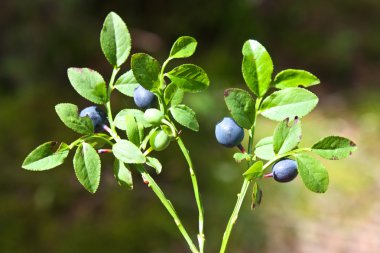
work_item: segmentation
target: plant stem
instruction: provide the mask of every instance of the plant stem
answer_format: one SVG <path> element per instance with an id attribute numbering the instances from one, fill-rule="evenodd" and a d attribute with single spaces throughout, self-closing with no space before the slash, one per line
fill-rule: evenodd
<path id="1" fill-rule="evenodd" d="M 110 127 L 113 133 L 115 133 L 117 136 L 115 125 L 114 125 L 112 113 L 111 108 L 111 104 L 110 100 L 112 91 L 114 88 L 114 84 L 116 76 L 120 69 L 115 67 L 113 70 L 109 83 L 107 91 L 107 97 L 108 97 L 106 105 L 108 120 L 110 124 Z"/>
<path id="2" fill-rule="evenodd" d="M 238 198 L 230 218 L 227 224 L 227 226 L 225 232 L 224 232 L 221 246 L 220 253 L 224 253 L 225 252 L 232 229 L 236 222 L 237 221 L 239 212 L 246 194 L 249 187 L 250 183 L 251 182 L 246 179 L 245 178 L 240 192 L 240 193 L 237 194 Z M 253 150 L 253 143 L 255 131 L 257 117 L 259 113 L 260 104 L 262 99 L 261 98 L 257 98 L 256 102 L 255 107 L 256 112 L 253 120 L 253 124 L 249 132 L 248 150 L 248 154 L 251 154 Z M 248 163 L 248 167 L 251 165 L 253 161 L 252 161 Z"/>
<path id="3" fill-rule="evenodd" d="M 183 225 L 170 201 L 168 200 L 164 194 L 161 189 L 154 180 L 144 168 L 142 164 L 136 164 L 135 166 L 140 173 L 147 182 L 149 187 L 152 188 L 153 192 L 155 193 L 162 203 L 174 220 L 179 230 L 187 242 L 190 248 L 193 253 L 199 253 L 199 252 Z"/>
<path id="4" fill-rule="evenodd" d="M 168 58 L 163 64 L 161 68 L 160 77 L 161 87 L 163 90 L 164 86 L 164 73 L 166 66 L 169 62 L 171 59 L 172 58 Z"/>
<path id="5" fill-rule="evenodd" d="M 232 229 L 235 224 L 237 220 L 240 209 L 247 191 L 251 182 L 246 179 L 245 178 L 240 192 L 237 196 L 239 196 L 238 197 L 237 201 L 231 216 L 228 223 L 225 231 L 223 235 L 222 245 L 221 246 L 220 253 L 224 253 L 226 249 L 228 242 Z"/>
<path id="6" fill-rule="evenodd" d="M 190 157 L 189 152 L 186 148 L 181 138 L 177 137 L 177 142 L 188 164 L 194 193 L 196 202 L 197 204 L 199 216 L 199 226 L 198 241 L 200 252 L 200 253 L 204 253 L 204 248 L 205 236 L 203 231 L 204 227 L 204 212 L 203 205 L 201 199 L 196 175 L 193 169 L 193 166 L 192 161 Z"/>

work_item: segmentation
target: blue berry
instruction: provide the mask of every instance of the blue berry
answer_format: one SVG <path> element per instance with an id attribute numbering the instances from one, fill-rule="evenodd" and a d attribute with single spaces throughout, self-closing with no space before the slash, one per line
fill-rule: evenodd
<path id="1" fill-rule="evenodd" d="M 138 108 L 139 107 L 141 109 L 145 109 L 149 108 L 153 106 L 156 100 L 156 98 L 154 94 L 140 85 L 134 90 L 134 101 Z"/>
<path id="2" fill-rule="evenodd" d="M 101 132 L 103 129 L 103 125 L 108 124 L 108 121 L 106 113 L 97 106 L 92 106 L 85 108 L 80 112 L 79 116 L 82 117 L 88 116 L 92 121 L 94 128 L 94 132 Z"/>
<path id="3" fill-rule="evenodd" d="M 280 161 L 273 165 L 272 169 L 273 177 L 276 181 L 281 182 L 288 182 L 293 180 L 298 174 L 297 165 L 296 161 L 289 159 L 283 159 L 285 160 L 280 160 Z"/>
<path id="4" fill-rule="evenodd" d="M 215 128 L 215 135 L 218 142 L 224 146 L 228 147 L 232 147 L 236 146 L 240 144 L 244 137 L 244 131 L 233 119 L 229 117 L 224 117 L 223 120 L 218 123 Z"/>

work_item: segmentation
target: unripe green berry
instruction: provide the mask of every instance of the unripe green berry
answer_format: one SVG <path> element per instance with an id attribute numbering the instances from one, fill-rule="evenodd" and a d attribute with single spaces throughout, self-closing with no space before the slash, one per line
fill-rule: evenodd
<path id="1" fill-rule="evenodd" d="M 162 130 L 157 130 L 150 138 L 150 145 L 153 150 L 157 151 L 161 151 L 165 149 L 169 146 L 171 138 Z"/>
<path id="2" fill-rule="evenodd" d="M 149 108 L 151 109 L 147 109 L 144 114 L 144 117 L 147 122 L 153 125 L 159 125 L 164 117 L 164 113 L 159 110 L 155 108 Z"/>

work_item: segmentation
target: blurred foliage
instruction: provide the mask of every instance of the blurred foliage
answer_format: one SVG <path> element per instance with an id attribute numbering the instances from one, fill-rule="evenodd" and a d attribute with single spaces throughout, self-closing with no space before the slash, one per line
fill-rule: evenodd
<path id="1" fill-rule="evenodd" d="M 252 213 L 249 209 L 249 197 L 244 205 L 230 244 L 231 252 L 296 252 L 302 226 L 312 220 L 322 223 L 328 232 L 334 224 L 322 222 L 326 217 L 335 218 L 336 224 L 349 226 L 355 217 L 365 218 L 379 203 L 374 194 L 380 185 L 377 175 L 380 129 L 379 105 L 380 55 L 380 2 L 376 0 L 352 1 L 326 0 L 320 1 L 250 0 L 190 1 L 156 0 L 108 1 L 40 0 L 34 1 L 6 0 L 0 4 L 0 120 L 0 252 L 24 253 L 43 252 L 185 252 L 183 241 L 170 218 L 136 173 L 134 191 L 126 191 L 115 183 L 112 174 L 112 161 L 104 154 L 100 191 L 93 196 L 87 193 L 77 182 L 70 162 L 52 171 L 41 173 L 30 173 L 21 169 L 22 160 L 32 148 L 47 140 L 71 141 L 77 136 L 60 123 L 54 111 L 54 104 L 67 101 L 83 107 L 88 105 L 70 86 L 66 76 L 66 68 L 73 66 L 95 68 L 107 77 L 111 70 L 100 50 L 99 35 L 103 19 L 109 11 L 114 10 L 125 20 L 132 34 L 134 52 L 145 51 L 162 60 L 168 53 L 172 42 L 180 35 L 193 35 L 199 42 L 198 51 L 191 61 L 204 67 L 211 79 L 211 88 L 204 94 L 189 95 L 188 101 L 198 113 L 201 127 L 199 134 L 184 132 L 183 137 L 194 159 L 206 210 L 207 251 L 215 253 L 241 183 L 242 165 L 236 165 L 232 158 L 233 151 L 217 145 L 213 132 L 214 124 L 227 112 L 222 95 L 225 87 L 242 87 L 241 66 L 241 48 L 245 40 L 252 38 L 261 42 L 272 55 L 276 72 L 286 68 L 299 68 L 309 70 L 322 80 L 322 85 L 312 89 L 321 95 L 321 106 L 303 121 L 304 143 L 310 144 L 327 134 L 341 134 L 356 140 L 360 150 L 349 160 L 325 163 L 331 172 L 331 187 L 325 195 L 316 195 L 308 192 L 299 180 L 287 185 L 265 182 L 263 205 Z M 185 163 L 174 144 L 170 150 L 160 154 L 164 162 L 164 170 L 158 181 L 178 208 L 180 215 L 195 235 L 197 212 Z M 258 137 L 270 134 L 273 130 L 274 123 L 262 120 L 258 124 Z M 114 99 L 115 109 L 133 106 L 131 100 L 116 93 Z"/>

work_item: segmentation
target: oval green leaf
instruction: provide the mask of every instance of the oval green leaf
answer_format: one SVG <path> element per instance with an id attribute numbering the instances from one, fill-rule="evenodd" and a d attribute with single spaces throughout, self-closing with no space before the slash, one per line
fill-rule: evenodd
<path id="1" fill-rule="evenodd" d="M 317 193 L 323 193 L 327 190 L 329 182 L 329 176 L 327 171 L 323 164 L 318 160 L 306 154 L 302 153 L 295 156 L 296 158 L 299 173 L 305 186 L 310 190 Z"/>
<path id="2" fill-rule="evenodd" d="M 101 31 L 100 40 L 102 50 L 109 63 L 115 67 L 119 67 L 125 62 L 129 55 L 131 48 L 131 39 L 130 34 L 126 25 L 122 19 L 115 13 L 111 11 L 107 16 L 104 22 L 103 27 Z"/>
<path id="3" fill-rule="evenodd" d="M 101 168 L 101 163 L 99 155 L 96 151 L 90 144 L 84 142 L 80 145 L 79 145 L 74 156 L 73 163 L 74 169 L 78 180 L 84 187 L 87 190 L 91 193 L 95 193 L 98 188 L 100 180 Z"/>
<path id="4" fill-rule="evenodd" d="M 144 53 L 137 53 L 132 56 L 131 63 L 133 74 L 139 84 L 140 84 L 146 89 L 153 91 L 159 89 L 160 85 L 160 74 L 161 68 L 159 62 L 155 59 L 149 55 Z"/>
<path id="5" fill-rule="evenodd" d="M 209 84 L 209 79 L 206 73 L 203 69 L 198 66 L 191 64 L 184 64 L 175 68 L 166 74 L 169 79 L 174 83 L 181 89 L 188 92 L 199 92 L 203 91 L 208 88 Z"/>
<path id="6" fill-rule="evenodd" d="M 294 149 L 300 142 L 302 137 L 301 123 L 300 120 L 296 119 L 290 123 L 288 119 L 285 119 L 285 120 L 279 123 L 276 128 L 273 135 L 273 144 L 274 152 L 277 154 L 283 154 Z"/>
<path id="7" fill-rule="evenodd" d="M 177 105 L 175 106 L 170 108 L 170 111 L 174 119 L 180 124 L 194 131 L 198 131 L 199 130 L 199 126 L 198 121 L 197 121 L 195 112 L 190 108 L 185 105 Z"/>
<path id="8" fill-rule="evenodd" d="M 224 94 L 225 102 L 234 120 L 242 127 L 246 129 L 250 129 L 252 127 L 255 116 L 255 102 L 249 93 L 243 90 L 239 89 L 232 88 L 230 89 L 225 89 Z"/>
<path id="9" fill-rule="evenodd" d="M 314 94 L 306 89 L 300 88 L 288 88 L 273 93 L 264 100 L 261 106 L 260 113 L 265 117 L 269 119 L 277 121 L 281 121 L 287 118 L 291 119 L 297 117 L 301 118 L 309 113 L 314 109 L 318 102 L 318 97 Z"/>
<path id="10" fill-rule="evenodd" d="M 102 76 L 97 72 L 91 69 L 87 68 L 69 68 L 67 72 L 69 80 L 74 89 L 83 97 L 92 102 L 98 104 L 105 104 L 108 99 L 107 95 L 106 84 Z"/>
<path id="11" fill-rule="evenodd" d="M 57 104 L 55 107 L 56 112 L 63 123 L 68 127 L 76 132 L 80 134 L 92 134 L 94 131 L 93 123 L 89 117 L 80 117 L 78 113 L 78 108 L 76 105 L 68 103 L 60 103 L 62 104 Z"/>
<path id="12" fill-rule="evenodd" d="M 302 70 L 291 69 L 287 69 L 277 74 L 274 80 L 274 84 L 276 88 L 281 89 L 282 89 L 301 86 L 306 87 L 308 87 L 319 84 L 320 80 L 315 76 L 309 72 Z"/>
<path id="13" fill-rule="evenodd" d="M 141 145 L 140 144 L 140 136 L 138 126 L 135 117 L 131 114 L 127 114 L 125 115 L 126 119 L 126 133 L 128 138 L 131 142 L 137 146 Z"/>
<path id="14" fill-rule="evenodd" d="M 337 160 L 345 158 L 351 155 L 357 148 L 356 144 L 350 140 L 346 138 L 338 136 L 328 136 L 319 141 L 312 146 L 312 152 L 313 152 L 319 155 L 324 158 L 332 160 Z"/>
<path id="15" fill-rule="evenodd" d="M 134 91 L 139 85 L 133 74 L 132 70 L 129 70 L 129 71 L 119 77 L 115 83 L 114 87 L 123 94 L 129 96 L 129 97 L 133 97 L 134 95 Z"/>
<path id="16" fill-rule="evenodd" d="M 25 170 L 36 171 L 42 171 L 51 169 L 56 167 L 62 164 L 65 160 L 69 153 L 68 144 L 62 143 L 56 150 L 57 142 L 47 142 L 42 144 L 36 148 L 27 156 L 22 165 Z"/>
<path id="17" fill-rule="evenodd" d="M 178 88 L 178 86 L 173 83 L 171 83 L 165 88 L 164 95 L 165 103 L 168 104 L 170 103 L 173 106 L 180 104 L 182 102 L 184 95 L 184 91 Z"/>
<path id="18" fill-rule="evenodd" d="M 271 80 L 273 71 L 273 63 L 271 58 L 269 54 L 265 48 L 258 42 L 254 40 L 249 40 L 244 43 L 242 51 L 243 55 L 242 70 L 243 76 L 246 83 L 249 88 L 256 96 L 261 97 L 265 95 L 271 84 Z"/>
<path id="19" fill-rule="evenodd" d="M 245 178 L 246 179 L 250 181 L 250 180 L 262 178 L 263 176 L 263 163 L 262 161 L 258 161 L 249 167 L 249 169 L 244 172 L 243 175 Z"/>
<path id="20" fill-rule="evenodd" d="M 129 167 L 121 161 L 117 159 L 115 159 L 114 164 L 114 175 L 117 181 L 120 186 L 123 186 L 129 189 L 133 189 L 133 181 L 132 174 Z"/>
<path id="21" fill-rule="evenodd" d="M 122 140 L 113 145 L 112 150 L 116 158 L 123 162 L 127 164 L 134 163 L 138 164 L 141 163 L 145 163 L 146 160 L 144 155 L 142 153 L 138 147 L 131 142 L 127 140 Z"/>
<path id="22" fill-rule="evenodd" d="M 275 156 L 275 154 L 273 150 L 273 138 L 274 137 L 270 136 L 262 139 L 256 144 L 254 152 L 257 157 L 264 160 L 270 160 L 274 158 Z"/>
<path id="23" fill-rule="evenodd" d="M 147 161 L 146 164 L 151 167 L 155 169 L 157 174 L 160 174 L 162 170 L 162 166 L 159 160 L 153 157 L 147 157 Z"/>
<path id="24" fill-rule="evenodd" d="M 170 53 L 169 58 L 183 58 L 190 57 L 195 52 L 197 44 L 197 42 L 193 37 L 187 36 L 182 36 L 175 41 L 171 49 Z"/>

